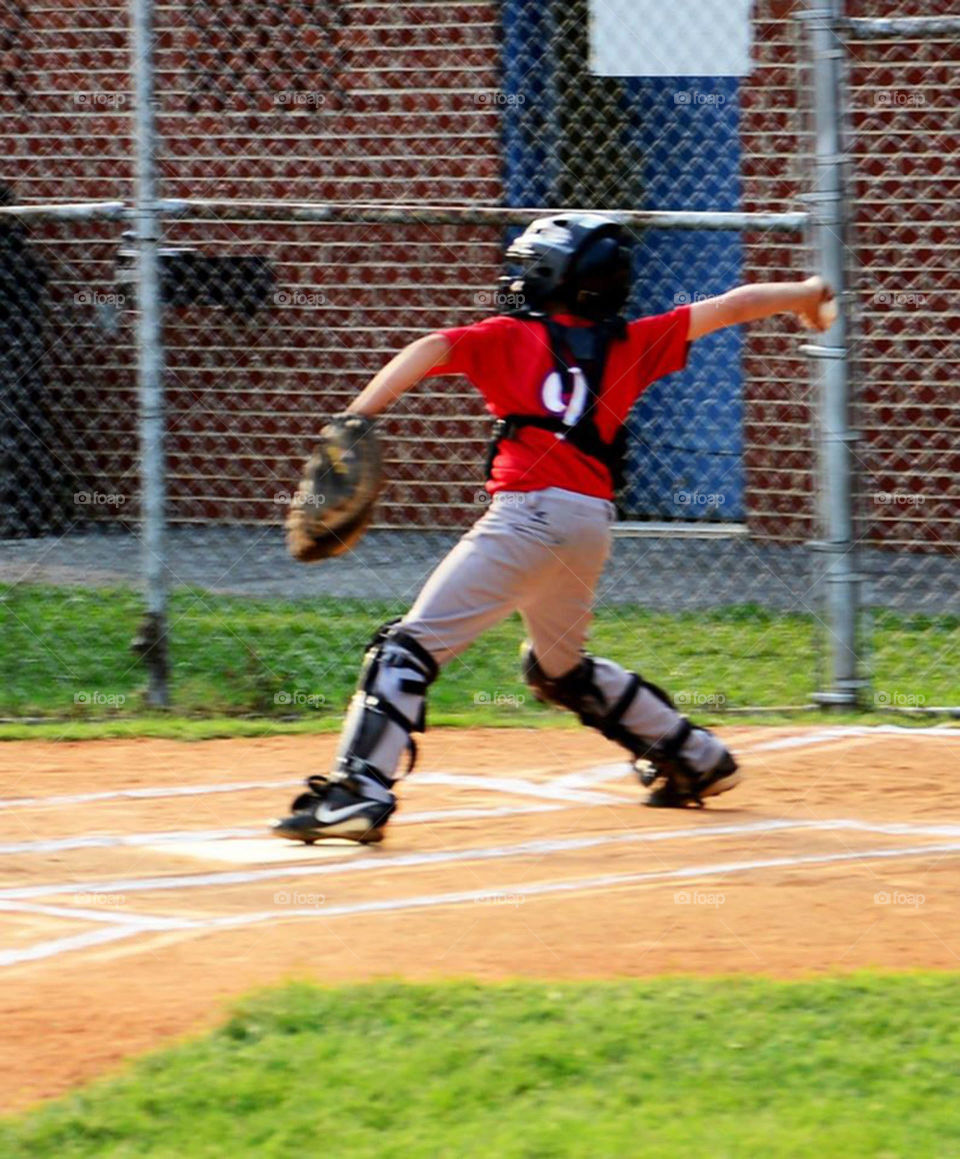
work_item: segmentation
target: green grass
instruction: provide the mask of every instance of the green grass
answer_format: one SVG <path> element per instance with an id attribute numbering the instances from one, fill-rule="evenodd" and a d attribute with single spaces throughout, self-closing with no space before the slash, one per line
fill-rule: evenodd
<path id="1" fill-rule="evenodd" d="M 392 604 L 330 598 L 293 601 L 213 595 L 181 589 L 173 595 L 170 615 L 173 713 L 200 721 L 193 732 L 181 720 L 178 735 L 219 735 L 263 730 L 285 720 L 321 729 L 335 727 L 353 688 L 363 648 L 377 626 L 405 609 Z M 107 734 L 123 735 L 131 718 L 138 718 L 144 731 L 161 733 L 174 725 L 146 712 L 143 700 L 144 671 L 129 649 L 141 612 L 141 596 L 128 589 L 83 590 L 15 584 L 0 591 L 0 717 L 65 719 L 68 726 L 96 719 Z M 817 682 L 814 625 L 808 617 L 782 614 L 747 605 L 706 612 L 666 614 L 629 606 L 599 609 L 590 646 L 671 689 L 684 710 L 708 721 L 745 706 L 775 707 L 807 704 Z M 523 629 L 516 615 L 479 639 L 469 651 L 451 663 L 431 692 L 431 722 L 458 725 L 535 725 L 558 722 L 558 714 L 535 703 L 519 677 L 516 653 Z M 920 704 L 960 704 L 960 666 L 955 663 L 960 635 L 960 617 L 902 617 L 886 613 L 876 622 L 876 686 Z M 268 723 L 249 721 L 227 728 L 227 719 L 265 717 Z M 0 726 L 8 737 L 19 726 Z"/>
<path id="2" fill-rule="evenodd" d="M 614 1157 L 680 1159 L 824 1159 L 922 1159 L 960 1154 L 960 1102 L 956 1098 L 960 1045 L 960 978 L 955 974 L 869 975 L 790 983 L 745 979 L 625 981 L 606 983 L 515 983 L 487 987 L 467 982 L 427 986 L 392 983 L 330 991 L 299 984 L 251 1000 L 214 1034 L 145 1058 L 122 1075 L 0 1126 L 0 1153 L 9 1158 L 118 1159 L 136 1156 L 270 1159 L 298 1154 L 379 1159 Z"/>

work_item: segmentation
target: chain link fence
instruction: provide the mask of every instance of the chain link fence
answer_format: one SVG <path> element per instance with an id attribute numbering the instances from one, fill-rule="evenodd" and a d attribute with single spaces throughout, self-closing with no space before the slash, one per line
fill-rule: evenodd
<path id="1" fill-rule="evenodd" d="M 142 704 L 143 659 L 162 655 L 139 591 L 145 570 L 173 592 L 167 623 L 173 705 L 202 712 L 340 711 L 362 646 L 380 620 L 406 610 L 423 578 L 487 504 L 481 469 L 490 420 L 469 382 L 431 378 L 382 420 L 388 482 L 373 530 L 350 556 L 310 569 L 287 559 L 280 526 L 303 458 L 325 416 L 338 412 L 389 356 L 418 335 L 490 314 L 504 244 L 541 207 L 580 207 L 624 214 L 638 241 L 630 316 L 660 312 L 748 281 L 800 278 L 820 266 L 807 224 L 814 189 L 813 54 L 808 24 L 782 3 L 701 2 L 689 15 L 654 3 L 340 4 L 156 3 L 152 18 L 164 407 L 166 466 L 161 480 L 168 530 L 161 550 L 142 536 L 137 367 L 138 286 L 129 36 L 125 11 L 68 5 L 10 10 L 4 32 L 10 65 L 0 97 L 11 126 L 3 140 L 11 180 L 0 241 L 4 359 L 2 413 L 4 682 L 8 715 L 127 711 Z M 710 709 L 802 704 L 831 683 L 822 557 L 809 546 L 821 533 L 824 480 L 818 477 L 819 386 L 794 323 L 780 319 L 698 342 L 686 372 L 650 387 L 630 418 L 629 470 L 614 553 L 598 594 L 598 637 L 621 658 Z M 955 148 L 956 39 L 866 41 L 848 29 L 851 350 L 858 413 L 856 570 L 869 579 L 860 633 L 881 708 L 957 704 L 956 432 L 955 331 L 947 299 L 957 238 L 955 186 L 945 169 Z M 878 93 L 925 91 L 922 108 Z M 899 300 L 924 278 L 925 308 Z M 512 654 L 502 654 L 503 681 L 514 679 Z"/>
<path id="2" fill-rule="evenodd" d="M 876 706 L 929 707 L 928 687 L 948 689 L 960 662 L 960 634 L 955 616 L 960 604 L 960 496 L 960 397 L 957 386 L 960 340 L 956 302 L 960 284 L 960 186 L 956 165 L 960 134 L 960 112 L 955 97 L 960 71 L 960 24 L 950 3 L 889 6 L 875 1 L 851 6 L 851 22 L 843 33 L 847 62 L 849 100 L 847 134 L 851 226 L 848 251 L 853 335 L 851 361 L 855 376 L 857 535 L 862 543 L 865 590 L 863 631 L 874 676 L 872 698 Z M 916 645 L 916 666 L 899 667 L 883 630 L 891 624 L 891 606 L 906 610 Z"/>

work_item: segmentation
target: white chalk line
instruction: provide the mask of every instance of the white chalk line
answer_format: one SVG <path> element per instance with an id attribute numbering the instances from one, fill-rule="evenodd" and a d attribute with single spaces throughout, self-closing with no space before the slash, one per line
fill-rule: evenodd
<path id="1" fill-rule="evenodd" d="M 614 780 L 635 779 L 635 774 L 630 763 L 626 760 L 618 762 L 594 766 L 586 769 L 563 775 L 551 781 L 551 784 L 564 788 L 580 789 L 591 788 L 595 785 L 607 783 Z"/>
<path id="2" fill-rule="evenodd" d="M 960 728 L 934 728 L 913 730 L 907 727 L 890 725 L 891 726 L 838 726 L 812 734 L 783 737 L 756 744 L 742 751 L 746 753 L 760 753 L 819 746 L 850 739 L 873 738 L 877 736 L 895 735 L 903 737 L 914 735 L 922 739 L 949 739 L 960 740 Z"/>
<path id="3" fill-rule="evenodd" d="M 337 862 L 294 864 L 259 870 L 226 870 L 184 875 L 157 876 L 94 882 L 49 883 L 0 889 L 0 900 L 24 900 L 39 897 L 90 893 L 119 894 L 200 888 L 251 883 L 297 877 L 440 865 L 475 860 L 479 861 L 528 856 L 542 856 L 609 845 L 638 843 L 779 831 L 792 828 L 807 829 L 818 824 L 814 821 L 767 820 L 757 822 L 735 823 L 669 830 L 651 830 L 560 839 L 541 839 L 510 845 L 391 855 L 378 854 Z M 290 858 L 310 855 L 306 849 L 294 848 Z M 350 852 L 355 853 L 357 846 L 351 846 Z"/>
<path id="4" fill-rule="evenodd" d="M 944 726 L 933 726 L 921 729 L 892 725 L 867 726 L 833 726 L 826 729 L 781 737 L 767 741 L 752 741 L 739 745 L 733 744 L 734 754 L 739 757 L 767 752 L 820 746 L 852 738 L 868 738 L 878 735 L 916 735 L 930 739 L 951 739 L 960 741 L 960 728 Z M 611 764 L 563 775 L 551 783 L 572 788 L 588 787 L 607 781 L 632 776 L 629 765 Z"/>
<path id="5" fill-rule="evenodd" d="M 814 747 L 846 738 L 849 734 L 838 727 L 827 730 L 778 738 L 772 741 L 763 741 L 734 746 L 735 755 L 739 757 L 778 749 Z M 597 766 L 563 775 L 550 783 L 572 789 L 589 788 L 595 785 L 634 776 L 629 763 L 621 762 Z"/>
<path id="6" fill-rule="evenodd" d="M 398 813 L 391 824 L 441 823 L 445 821 L 500 818 L 557 811 L 575 804 L 619 804 L 625 799 L 604 794 L 592 799 L 585 793 L 573 792 L 618 779 L 632 779 L 634 775 L 629 765 L 620 762 L 595 766 L 562 776 L 545 787 L 551 797 L 559 796 L 567 804 L 552 804 L 424 811 L 417 813 Z M 0 857 L 122 847 L 141 847 L 186 841 L 215 841 L 264 836 L 265 828 L 239 827 L 214 830 L 184 830 L 143 832 L 130 834 L 104 834 L 4 843 L 0 844 Z M 224 786 L 193 786 L 156 790 L 151 789 L 80 795 L 75 797 L 28 798 L 18 800 L 24 806 L 41 801 L 47 804 L 72 804 L 156 793 L 161 796 L 202 794 L 270 787 L 290 787 L 303 782 L 245 782 Z M 418 782 L 476 788 L 488 791 L 520 794 L 529 790 L 532 782 L 453 774 L 424 774 Z M 741 754 L 796 745 L 797 739 L 812 745 L 836 739 L 836 729 L 804 738 L 790 737 L 739 750 Z M 0 802 L 0 807 L 13 807 L 18 801 Z"/>
<path id="7" fill-rule="evenodd" d="M 212 830 L 193 830 L 145 832 L 129 834 L 104 834 L 56 839 L 46 839 L 0 844 L 0 857 L 27 854 L 42 854 L 87 849 L 152 846 L 187 841 L 217 841 L 266 837 L 269 833 L 268 826 Z M 545 803 L 513 807 L 473 808 L 428 811 L 408 814 L 400 813 L 391 819 L 391 829 L 396 825 L 431 823 L 462 820 L 487 819 L 562 811 L 573 806 L 566 804 L 551 804 Z"/>
<path id="8" fill-rule="evenodd" d="M 186 840 L 213 841 L 264 835 L 265 829 L 236 828 L 217 830 L 160 831 L 155 833 L 107 834 L 58 839 L 26 841 L 0 845 L 0 856 L 53 853 L 83 849 L 95 849 L 119 847 L 134 847 Z"/>
<path id="9" fill-rule="evenodd" d="M 216 842 L 237 839 L 254 839 L 268 836 L 268 828 L 261 826 L 214 830 L 178 830 L 152 831 L 130 834 L 106 834 L 47 840 L 25 841 L 0 845 L 0 856 L 65 852 L 78 850 L 133 847 L 147 847 L 185 842 Z M 407 814 L 400 813 L 391 819 L 391 828 L 399 824 L 438 823 L 461 820 L 490 819 L 526 815 L 536 815 L 567 810 L 570 806 L 558 804 L 533 804 L 521 806 L 443 810 Z M 833 828 L 860 829 L 865 832 L 903 835 L 960 836 L 960 825 L 914 825 L 907 823 L 864 823 L 852 820 L 804 822 L 803 825 L 815 824 L 822 829 Z"/>
<path id="10" fill-rule="evenodd" d="M 68 952 L 143 933 L 161 932 L 174 928 L 198 932 L 236 928 L 269 922 L 338 917 L 440 907 L 468 903 L 488 903 L 499 897 L 520 898 L 605 889 L 670 880 L 685 880 L 774 869 L 786 869 L 859 861 L 906 858 L 919 856 L 960 854 L 960 843 L 802 855 L 720 863 L 708 863 L 669 870 L 605 875 L 571 880 L 501 886 L 495 888 L 377 900 L 316 908 L 260 911 L 254 913 L 184 920 L 173 928 L 168 921 L 154 931 L 147 917 L 128 927 L 111 926 L 71 937 L 36 944 L 24 950 L 0 952 L 0 966 L 9 966 L 59 956 Z"/>
<path id="11" fill-rule="evenodd" d="M 579 788 L 630 775 L 629 769 L 619 764 L 596 767 L 562 777 L 548 787 L 519 779 L 493 778 L 426 773 L 417 779 L 422 783 L 459 784 L 499 792 L 528 792 L 535 796 L 545 796 L 548 789 L 550 797 L 580 802 L 584 796 L 594 796 L 594 803 L 621 803 L 623 798 L 576 792 Z M 116 920 L 108 927 L 49 942 L 20 951 L 0 952 L 0 965 L 16 964 L 132 936 L 142 932 L 189 928 L 179 919 L 133 915 L 114 916 Z M 175 786 L 115 791 L 44 798 L 22 798 L 0 801 L 0 809 L 107 800 L 190 796 L 299 786 L 300 780 L 236 782 L 228 785 Z M 847 829 L 901 835 L 955 835 L 957 826 L 913 826 L 905 824 L 872 824 L 850 820 L 807 823 L 762 823 L 758 826 L 713 827 L 709 829 L 620 835 L 627 840 L 659 840 L 686 837 L 722 836 L 731 832 L 772 831 L 785 828 Z M 924 729 L 893 726 L 837 727 L 818 733 L 782 738 L 740 748 L 742 754 L 817 745 L 848 737 L 886 734 L 959 739 L 960 731 L 940 726 Z M 205 875 L 224 884 L 224 877 L 244 881 L 327 872 L 384 867 L 381 859 L 347 865 L 306 866 L 242 875 L 229 874 Z M 505 857 L 562 852 L 543 847 L 544 843 L 529 843 L 522 847 L 507 847 L 503 850 L 457 851 L 452 859 Z M 102 911 L 83 911 L 67 907 L 23 906 L 23 912 L 33 912 L 103 923 L 107 920 Z M 485 810 L 450 810 L 407 816 L 407 821 L 439 820 L 481 815 Z M 37 887 L 20 895 L 35 896 L 89 892 L 94 888 L 107 889 L 111 886 L 72 886 Z M 437 861 L 437 854 L 398 859 L 401 864 L 425 864 Z M 147 885 L 152 889 L 177 888 L 176 879 L 166 879 Z M 910 850 L 876 852 L 870 856 L 908 856 Z M 530 806 L 518 811 L 546 812 L 563 806 Z M 621 838 L 586 839 L 586 845 L 609 844 Z M 919 852 L 952 852 L 952 847 L 925 846 Z M 143 888 L 141 882 L 118 883 L 132 892 Z M 227 919 L 233 924 L 247 924 L 253 915 Z M 292 916 L 288 910 L 272 915 L 272 920 L 283 920 Z M 335 916 L 340 911 L 329 906 L 323 916 Z M 558 888 L 589 888 L 559 883 Z M 542 893 L 556 887 L 552 885 L 537 890 Z M 862 852 L 847 855 L 853 858 L 865 856 Z M 571 847 L 585 847 L 581 840 Z M 773 863 L 757 863 L 757 869 Z M 312 910 L 302 916 L 318 916 Z M 362 903 L 381 906 L 392 903 Z M 262 920 L 271 920 L 271 914 L 266 914 Z M 809 863 L 794 860 L 791 864 Z M 831 855 L 834 861 L 842 855 Z M 610 878 L 595 880 L 610 882 Z"/>
<path id="12" fill-rule="evenodd" d="M 391 825 L 505 817 L 554 811 L 574 805 L 622 804 L 625 798 L 608 794 L 592 794 L 581 791 L 596 784 L 635 777 L 629 764 L 620 762 L 595 766 L 562 776 L 546 785 L 523 780 L 464 774 L 424 774 L 417 778 L 418 783 L 478 789 L 490 792 L 524 795 L 535 789 L 534 795 L 565 803 L 489 808 L 438 810 L 416 813 L 398 813 Z M 105 834 L 4 843 L 0 845 L 0 857 L 119 847 L 139 847 L 187 840 L 213 841 L 264 836 L 265 829 L 244 827 L 213 830 L 144 832 L 131 834 Z M 144 789 L 63 797 L 19 799 L 24 806 L 41 801 L 47 804 L 74 804 L 133 796 L 140 797 L 155 793 L 161 796 L 180 795 L 201 795 L 207 792 L 244 791 L 268 786 L 268 782 L 243 782 L 234 785 L 181 787 L 172 792 L 168 789 Z M 303 783 L 283 781 L 269 787 L 288 787 Z M 18 801 L 0 802 L 0 807 L 13 807 Z"/>
<path id="13" fill-rule="evenodd" d="M 297 787 L 303 787 L 303 778 L 282 780 L 177 786 L 162 786 L 45 797 L 25 797 L 0 800 L 0 809 L 69 806 L 115 800 L 134 800 L 200 796 L 216 794 Z M 417 784 L 472 788 L 554 801 L 583 804 L 611 803 L 620 799 L 606 794 L 583 792 L 549 783 L 540 783 L 522 779 L 466 774 L 423 773 L 416 776 Z"/>
<path id="14" fill-rule="evenodd" d="M 574 804 L 599 804 L 622 803 L 622 798 L 607 794 L 570 789 L 554 782 L 535 782 L 520 778 L 499 777 L 480 774 L 459 774 L 425 773 L 416 777 L 418 783 L 464 788 L 469 788 Z"/>
<path id="15" fill-rule="evenodd" d="M 628 761 L 601 765 L 563 775 L 550 783 L 566 788 L 577 789 L 591 788 L 595 785 L 633 777 L 634 773 Z M 784 748 L 800 748 L 817 746 L 836 741 L 849 734 L 839 734 L 835 728 L 828 731 L 778 738 L 776 740 L 735 746 L 734 751 L 738 757 Z"/>
<path id="16" fill-rule="evenodd" d="M 112 790 L 78 794 L 0 799 L 0 809 L 10 809 L 85 804 L 116 800 L 131 800 L 216 794 L 302 786 L 303 778 L 291 779 L 180 786 L 159 786 L 134 789 Z"/>
<path id="17" fill-rule="evenodd" d="M 273 880 L 427 867 L 472 861 L 486 861 L 525 857 L 542 857 L 606 846 L 641 844 L 680 840 L 708 840 L 720 837 L 795 831 L 853 831 L 908 836 L 960 836 L 960 826 L 914 826 L 841 819 L 813 820 L 770 819 L 761 821 L 705 825 L 694 828 L 649 830 L 558 839 L 543 839 L 503 846 L 478 847 L 453 850 L 390 855 L 369 855 L 340 862 L 312 862 L 301 865 L 291 864 L 268 869 L 214 871 L 196 874 L 146 877 L 105 881 L 51 883 L 0 889 L 0 900 L 29 900 L 42 897 L 93 894 L 119 894 L 173 891 L 258 883 Z"/>
<path id="18" fill-rule="evenodd" d="M 101 926 L 95 929 L 78 934 L 36 944 L 25 949 L 0 951 L 0 967 L 7 967 L 57 957 L 72 951 L 90 948 L 101 944 L 135 936 L 149 931 L 140 926 Z"/>
<path id="19" fill-rule="evenodd" d="M 184 919 L 163 917 L 154 915 L 126 914 L 111 910 L 94 910 L 86 908 L 63 906 L 56 906 L 14 901 L 0 901 L 0 911 L 25 914 L 33 916 L 46 916 L 82 920 L 99 924 L 142 927 L 153 929 L 175 929 L 182 928 Z"/>
<path id="20" fill-rule="evenodd" d="M 424 811 L 411 813 L 399 812 L 391 818 L 391 824 L 418 824 L 462 820 L 485 819 L 563 811 L 572 807 L 572 803 L 544 803 L 519 806 L 482 807 Z"/>
<path id="21" fill-rule="evenodd" d="M 517 778 L 501 778 L 464 774 L 420 773 L 415 778 L 418 783 L 460 786 L 588 804 L 588 794 L 579 791 L 580 786 L 587 787 L 607 779 L 619 779 L 630 775 L 628 758 L 624 758 L 624 763 L 606 764 L 558 777 L 545 784 Z M 302 785 L 302 778 L 277 780 L 179 786 L 161 786 L 78 794 L 0 799 L 0 810 L 94 803 L 113 800 L 130 800 L 203 795 L 296 787 Z M 889 735 L 960 740 L 960 728 L 937 726 L 925 728 L 891 725 L 872 726 L 836 726 L 826 730 L 746 745 L 736 750 L 739 755 L 795 748 L 811 747 L 853 737 Z M 598 793 L 593 803 L 611 803 L 621 799 L 612 797 L 605 802 Z"/>

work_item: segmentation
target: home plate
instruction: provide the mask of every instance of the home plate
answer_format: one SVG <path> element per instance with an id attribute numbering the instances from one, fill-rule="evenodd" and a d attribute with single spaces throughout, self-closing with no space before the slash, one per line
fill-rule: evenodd
<path id="1" fill-rule="evenodd" d="M 349 860 L 353 856 L 367 852 L 363 846 L 348 841 L 330 840 L 312 845 L 270 837 L 241 839 L 165 841 L 161 844 L 146 846 L 151 852 L 201 860 L 243 865 L 317 861 L 331 859 Z"/>

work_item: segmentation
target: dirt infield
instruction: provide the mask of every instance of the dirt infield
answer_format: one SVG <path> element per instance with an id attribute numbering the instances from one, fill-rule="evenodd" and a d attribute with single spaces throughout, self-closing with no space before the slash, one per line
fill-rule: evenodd
<path id="1" fill-rule="evenodd" d="M 224 998 L 294 976 L 339 981 L 389 976 L 590 977 L 743 971 L 782 976 L 870 967 L 960 967 L 960 777 L 960 730 L 738 728 L 723 733 L 741 756 L 747 779 L 740 788 L 703 811 L 661 812 L 639 808 L 640 793 L 617 749 L 583 731 L 434 731 L 425 740 L 420 770 L 404 787 L 402 810 L 382 848 L 292 846 L 262 837 L 267 820 L 282 811 L 302 773 L 329 761 L 336 738 L 290 737 L 187 743 L 151 740 L 64 743 L 24 742 L 0 746 L 0 974 L 0 1087 L 3 1110 L 21 1107 L 104 1072 L 124 1058 L 220 1018 Z"/>

